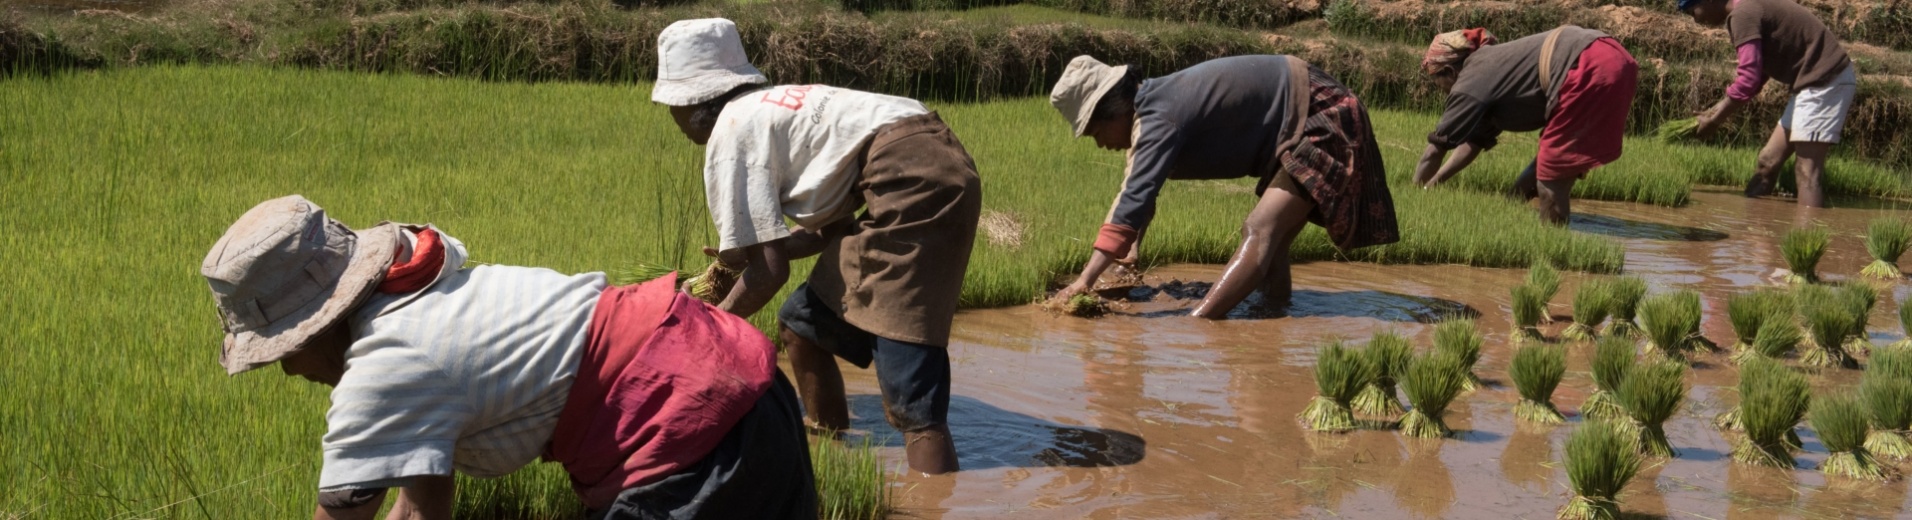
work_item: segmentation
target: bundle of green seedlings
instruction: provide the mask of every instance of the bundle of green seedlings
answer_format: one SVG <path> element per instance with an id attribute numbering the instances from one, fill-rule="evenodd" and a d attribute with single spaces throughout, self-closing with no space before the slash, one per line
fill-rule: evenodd
<path id="1" fill-rule="evenodd" d="M 1769 316 L 1764 323 L 1760 324 L 1757 335 L 1748 349 L 1735 353 L 1730 360 L 1735 363 L 1743 363 L 1747 358 L 1756 357 L 1777 360 L 1785 357 L 1792 353 L 1803 338 L 1802 329 L 1794 322 L 1791 314 Z"/>
<path id="2" fill-rule="evenodd" d="M 1355 428 L 1350 404 L 1371 378 L 1368 372 L 1368 365 L 1357 351 L 1346 348 L 1337 341 L 1318 350 L 1315 371 L 1317 395 L 1298 417 L 1311 430 L 1325 432 L 1345 432 Z"/>
<path id="3" fill-rule="evenodd" d="M 1854 318 L 1846 299 L 1830 288 L 1816 285 L 1801 286 L 1794 297 L 1807 332 L 1802 361 L 1809 366 L 1857 368 L 1857 362 L 1845 351 L 1843 342 L 1854 327 Z"/>
<path id="4" fill-rule="evenodd" d="M 1584 423 L 1567 439 L 1565 464 L 1573 497 L 1560 511 L 1557 518 L 1563 520 L 1613 520 L 1619 517 L 1618 495 L 1639 470 L 1643 462 L 1631 433 L 1624 425 L 1608 420 L 1596 420 Z"/>
<path id="5" fill-rule="evenodd" d="M 1794 429 L 1805 415 L 1810 404 L 1809 384 L 1805 378 L 1776 361 L 1763 358 L 1751 358 L 1740 367 L 1739 391 L 1741 396 L 1737 419 L 1745 434 L 1732 449 L 1732 460 L 1746 464 L 1789 469 L 1794 466 L 1790 451 L 1800 445 Z"/>
<path id="6" fill-rule="evenodd" d="M 1672 144 L 1697 138 L 1699 124 L 1697 118 L 1681 118 L 1671 120 L 1661 125 L 1655 133 L 1661 143 Z"/>
<path id="7" fill-rule="evenodd" d="M 1860 394 L 1869 413 L 1871 428 L 1863 447 L 1875 456 L 1897 460 L 1912 459 L 1912 439 L 1908 439 L 1908 432 L 1912 432 L 1912 380 L 1869 373 L 1860 383 Z"/>
<path id="8" fill-rule="evenodd" d="M 1052 312 L 1083 318 L 1093 318 L 1102 316 L 1108 313 L 1110 309 L 1109 304 L 1093 292 L 1077 293 L 1066 299 L 1057 300 L 1053 298 L 1044 299 L 1037 305 Z"/>
<path id="9" fill-rule="evenodd" d="M 1900 349 L 1912 349 L 1912 299 L 1901 303 L 1898 311 L 1898 315 L 1904 337 L 1899 341 L 1892 344 L 1892 347 Z"/>
<path id="10" fill-rule="evenodd" d="M 1509 336 L 1516 342 L 1542 339 L 1538 326 L 1545 311 L 1545 303 L 1541 290 L 1530 284 L 1523 284 L 1511 288 L 1511 311 L 1515 327 Z"/>
<path id="11" fill-rule="evenodd" d="M 1583 283 L 1575 294 L 1573 301 L 1573 324 L 1563 331 L 1561 338 L 1570 341 L 1593 341 L 1598 333 L 1598 327 L 1602 321 L 1606 320 L 1612 306 L 1612 283 L 1604 279 L 1595 279 Z"/>
<path id="12" fill-rule="evenodd" d="M 1363 351 L 1363 359 L 1368 366 L 1366 371 L 1370 378 L 1368 382 L 1352 402 L 1353 411 L 1362 415 L 1391 418 L 1405 411 L 1396 394 L 1397 386 L 1413 357 L 1412 345 L 1408 339 L 1394 332 L 1383 332 L 1373 336 Z"/>
<path id="13" fill-rule="evenodd" d="M 1828 459 L 1820 467 L 1826 475 L 1841 476 L 1860 480 L 1877 481 L 1890 480 L 1894 475 L 1892 469 L 1881 464 L 1864 445 L 1867 436 L 1868 422 L 1867 411 L 1858 398 L 1849 391 L 1839 391 L 1817 398 L 1810 415 L 1811 424 L 1829 453 Z"/>
<path id="14" fill-rule="evenodd" d="M 1399 424 L 1400 430 L 1408 436 L 1424 438 L 1444 438 L 1454 434 L 1444 422 L 1444 411 L 1460 393 L 1468 377 L 1468 370 L 1461 360 L 1449 353 L 1437 350 L 1414 358 L 1409 364 L 1401 385 L 1411 407 Z"/>
<path id="15" fill-rule="evenodd" d="M 731 288 L 735 285 L 739 272 L 713 260 L 699 275 L 686 278 L 681 278 L 678 282 L 680 289 L 699 299 L 712 304 L 717 304 L 727 297 Z M 623 285 L 650 281 L 678 271 L 676 268 L 658 265 L 640 263 L 628 268 L 611 273 L 614 282 Z"/>
<path id="16" fill-rule="evenodd" d="M 1865 354 L 1870 352 L 1872 346 L 1866 329 L 1872 309 L 1876 306 L 1878 295 L 1877 290 L 1864 282 L 1852 281 L 1841 285 L 1838 293 L 1852 317 L 1852 327 L 1845 339 L 1844 348 L 1850 354 Z"/>
<path id="17" fill-rule="evenodd" d="M 1664 429 L 1664 424 L 1678 409 L 1685 395 L 1683 376 L 1686 368 L 1683 363 L 1668 360 L 1641 365 L 1626 375 L 1621 384 L 1617 395 L 1618 400 L 1632 422 L 1632 427 L 1638 431 L 1640 449 L 1643 453 L 1661 457 L 1672 457 L 1675 453 L 1671 446 Z"/>
<path id="18" fill-rule="evenodd" d="M 1789 283 L 1797 284 L 1808 283 L 1818 283 L 1819 279 L 1816 274 L 1816 266 L 1824 254 L 1829 242 L 1830 236 L 1828 229 L 1816 226 L 1792 229 L 1785 234 L 1781 243 L 1781 251 L 1790 272 L 1786 278 Z"/>
<path id="19" fill-rule="evenodd" d="M 1559 272 L 1548 259 L 1542 258 L 1535 261 L 1531 266 L 1526 279 L 1526 284 L 1533 289 L 1539 301 L 1539 320 L 1545 322 L 1552 322 L 1551 313 L 1548 309 L 1552 300 L 1557 294 L 1561 279 Z"/>
<path id="20" fill-rule="evenodd" d="M 1562 380 L 1566 369 L 1564 349 L 1545 345 L 1526 345 L 1516 351 L 1509 369 L 1509 374 L 1521 397 L 1514 409 L 1515 416 L 1524 421 L 1545 425 L 1561 424 L 1566 418 L 1560 413 L 1551 401 L 1551 396 Z"/>
<path id="21" fill-rule="evenodd" d="M 1616 398 L 1619 386 L 1637 362 L 1634 340 L 1608 335 L 1597 342 L 1591 364 L 1591 373 L 1596 389 L 1582 404 L 1580 410 L 1583 417 L 1599 420 L 1608 419 L 1625 419 L 1626 415 Z"/>
<path id="22" fill-rule="evenodd" d="M 1875 260 L 1860 271 L 1862 276 L 1886 280 L 1894 280 L 1904 277 L 1896 264 L 1912 242 L 1912 226 L 1908 226 L 1904 220 L 1894 217 L 1882 217 L 1871 222 L 1868 227 L 1866 241 L 1867 251 Z"/>
<path id="23" fill-rule="evenodd" d="M 1638 338 L 1641 332 L 1636 320 L 1636 311 L 1647 290 L 1645 279 L 1635 276 L 1623 276 L 1613 280 L 1610 290 L 1609 324 L 1606 328 L 1606 334 L 1632 338 Z"/>
<path id="24" fill-rule="evenodd" d="M 1661 358 L 1684 361 L 1686 351 L 1706 348 L 1705 340 L 1698 335 L 1702 313 L 1699 293 L 1689 290 L 1680 290 L 1648 297 L 1640 306 L 1641 320 L 1648 339 L 1648 352 Z"/>
<path id="25" fill-rule="evenodd" d="M 1468 391 L 1476 390 L 1486 384 L 1474 373 L 1473 368 L 1480 358 L 1484 340 L 1478 331 L 1475 321 L 1470 319 L 1448 319 L 1436 325 L 1434 336 L 1436 351 L 1451 356 L 1460 364 L 1463 390 Z"/>
<path id="26" fill-rule="evenodd" d="M 1729 322 L 1737 337 L 1731 350 L 1737 354 L 1746 352 L 1751 349 L 1765 323 L 1774 320 L 1790 320 L 1794 312 L 1791 297 L 1787 292 L 1773 289 L 1762 289 L 1737 293 L 1727 299 L 1727 313 Z"/>

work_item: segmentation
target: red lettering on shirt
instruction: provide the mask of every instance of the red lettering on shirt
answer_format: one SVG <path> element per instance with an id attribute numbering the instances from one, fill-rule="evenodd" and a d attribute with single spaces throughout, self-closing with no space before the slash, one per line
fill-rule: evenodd
<path id="1" fill-rule="evenodd" d="M 804 105 L 804 101 L 809 91 L 813 89 L 815 85 L 806 85 L 804 86 L 793 86 L 766 92 L 761 99 L 762 102 L 779 106 L 792 110 L 800 110 Z"/>

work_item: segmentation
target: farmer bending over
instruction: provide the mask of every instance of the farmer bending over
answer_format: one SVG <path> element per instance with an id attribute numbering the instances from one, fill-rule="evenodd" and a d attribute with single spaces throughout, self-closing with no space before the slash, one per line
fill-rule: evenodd
<path id="1" fill-rule="evenodd" d="M 1677 8 L 1705 26 L 1726 26 L 1737 55 L 1736 77 L 1722 100 L 1698 116 L 1698 135 L 1707 136 L 1754 99 L 1769 78 L 1791 86 L 1791 98 L 1774 130 L 1757 157 L 1755 173 L 1745 189 L 1746 196 L 1757 197 L 1772 193 L 1779 170 L 1790 156 L 1796 154 L 1795 173 L 1798 205 L 1809 207 L 1827 207 L 1822 181 L 1825 164 L 1831 145 L 1838 143 L 1857 89 L 1856 71 L 1837 38 L 1814 13 L 1790 0 L 1679 0 Z"/>
<path id="2" fill-rule="evenodd" d="M 819 428 L 838 431 L 849 426 L 844 387 L 836 356 L 865 369 L 874 364 L 888 422 L 905 434 L 908 466 L 923 473 L 940 474 L 959 469 L 947 421 L 951 377 L 947 344 L 981 209 L 980 182 L 969 154 L 939 118 L 915 100 L 818 85 L 773 86 L 747 60 L 735 25 L 725 18 L 677 21 L 659 35 L 660 68 L 652 99 L 665 105 L 691 142 L 707 146 L 704 176 L 708 206 L 720 238 L 719 257 L 744 269 L 721 308 L 745 317 L 761 309 L 789 279 L 789 261 L 820 254 L 807 281 L 794 291 L 778 312 L 783 344 L 788 349 L 808 418 Z M 800 227 L 786 227 L 786 216 Z"/>
<path id="3" fill-rule="evenodd" d="M 1119 259 L 1132 263 L 1139 240 L 1155 215 L 1157 195 L 1169 179 L 1259 178 L 1255 191 L 1259 199 L 1243 223 L 1242 241 L 1220 279 L 1192 315 L 1219 320 L 1259 286 L 1265 306 L 1286 307 L 1292 290 L 1288 255 L 1291 244 L 1308 221 L 1324 227 L 1335 246 L 1345 250 L 1397 241 L 1398 231 L 1381 155 L 1365 110 L 1351 91 L 1318 69 L 1292 56 L 1258 55 L 1214 59 L 1167 76 L 1144 80 L 1126 66 L 1108 66 L 1088 56 L 1075 57 L 1052 90 L 1051 100 L 1077 136 L 1089 135 L 1103 148 L 1128 151 L 1125 183 L 1098 235 L 1090 259 L 1077 280 L 1053 297 L 1061 299 L 1091 290 L 1102 272 Z"/>
<path id="4" fill-rule="evenodd" d="M 1449 92 L 1445 112 L 1432 133 L 1414 173 L 1414 182 L 1424 188 L 1443 183 L 1473 162 L 1480 152 L 1494 147 L 1502 131 L 1540 131 L 1537 155 L 1515 180 L 1514 193 L 1526 200 L 1540 198 L 1539 214 L 1549 222 L 1563 225 L 1571 213 L 1569 195 L 1574 184 L 1589 171 L 1620 158 L 1628 113 L 1637 87 L 1638 64 L 1618 41 L 1599 31 L 1568 25 L 1499 45 L 1482 27 L 1438 34 L 1423 58 L 1423 71 Z"/>
<path id="5" fill-rule="evenodd" d="M 208 280 L 226 332 L 220 361 L 231 375 L 277 362 L 284 372 L 332 387 L 314 518 L 373 518 L 390 488 L 402 489 L 388 518 L 450 519 L 453 506 L 454 471 L 477 477 L 501 477 L 541 457 L 564 465 L 582 501 L 597 519 L 708 518 L 817 518 L 817 505 L 812 473 L 794 392 L 776 367 L 774 345 L 746 322 L 674 290 L 674 276 L 635 286 L 607 287 L 602 273 L 564 275 L 547 269 L 486 265 L 467 267 L 463 243 L 431 227 L 388 223 L 352 231 L 297 195 L 262 202 L 243 215 L 212 248 L 200 271 Z"/>

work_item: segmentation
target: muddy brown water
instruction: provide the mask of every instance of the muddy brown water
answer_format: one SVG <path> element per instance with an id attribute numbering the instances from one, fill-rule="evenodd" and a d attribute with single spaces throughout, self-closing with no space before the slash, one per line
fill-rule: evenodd
<path id="1" fill-rule="evenodd" d="M 873 374 L 846 367 L 856 428 L 875 443 L 896 474 L 900 516 L 924 518 L 1239 518 L 1347 516 L 1361 518 L 1551 518 L 1569 496 L 1560 457 L 1578 405 L 1594 385 L 1586 372 L 1591 346 L 1570 343 L 1569 376 L 1554 397 L 1571 424 L 1547 429 L 1517 424 L 1511 410 L 1517 396 L 1507 381 L 1508 288 L 1522 281 L 1524 270 L 1322 262 L 1295 266 L 1296 303 L 1288 318 L 1257 317 L 1238 309 L 1238 318 L 1215 323 L 1186 317 L 1202 285 L 1218 278 L 1219 266 L 1171 266 L 1150 271 L 1137 298 L 1107 317 L 1091 320 L 1053 315 L 1034 307 L 965 311 L 958 316 L 951 352 L 955 377 L 951 417 L 964 472 L 931 478 L 903 471 L 900 437 L 883 422 Z M 1845 279 L 1868 262 L 1861 237 L 1866 223 L 1887 210 L 1847 209 L 1803 213 L 1784 201 L 1752 200 L 1721 193 L 1699 193 L 1691 206 L 1676 209 L 1577 201 L 1573 230 L 1613 236 L 1627 246 L 1627 271 L 1647 278 L 1653 293 L 1686 286 L 1704 293 L 1704 335 L 1725 346 L 1734 338 L 1723 314 L 1727 294 L 1768 283 L 1783 262 L 1777 252 L 1778 236 L 1802 218 L 1826 223 L 1836 234 L 1819 272 L 1828 279 Z M 1689 377 L 1689 400 L 1666 428 L 1679 456 L 1649 464 L 1621 495 L 1625 512 L 1642 517 L 1718 519 L 1904 517 L 1908 483 L 1866 484 L 1828 479 L 1816 470 L 1825 452 L 1808 428 L 1800 428 L 1807 444 L 1794 471 L 1744 467 L 1730 462 L 1730 438 L 1712 427 L 1711 418 L 1735 404 L 1736 373 L 1723 354 L 1700 354 Z M 1314 347 L 1335 339 L 1363 340 L 1376 331 L 1395 329 L 1427 349 L 1433 320 L 1454 312 L 1477 313 L 1488 342 L 1476 371 L 1493 385 L 1458 399 L 1446 420 L 1461 436 L 1446 440 L 1411 439 L 1386 430 L 1321 435 L 1302 430 L 1295 418 L 1311 397 Z M 1900 339 L 1895 310 L 1908 291 L 1902 282 L 1883 292 L 1870 326 L 1875 343 Z M 1543 329 L 1553 339 L 1565 327 L 1578 274 L 1569 273 L 1550 309 L 1560 322 Z M 1856 370 L 1811 375 L 1817 387 L 1853 384 Z"/>

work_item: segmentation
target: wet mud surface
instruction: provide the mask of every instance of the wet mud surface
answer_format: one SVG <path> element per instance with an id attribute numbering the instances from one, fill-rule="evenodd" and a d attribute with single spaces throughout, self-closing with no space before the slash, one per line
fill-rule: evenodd
<path id="1" fill-rule="evenodd" d="M 1333 263 L 1297 264 L 1294 305 L 1284 318 L 1253 311 L 1250 299 L 1229 321 L 1211 322 L 1185 317 L 1220 272 L 1219 266 L 1170 266 L 1149 272 L 1143 284 L 1104 293 L 1124 300 L 1111 315 L 1094 320 L 1059 316 L 1031 306 L 960 313 L 951 350 L 955 377 L 951 419 L 964 470 L 953 476 L 900 475 L 897 488 L 902 517 L 1182 518 L 1307 517 L 1406 518 L 1551 518 L 1569 496 L 1560 456 L 1580 403 L 1592 388 L 1589 344 L 1569 344 L 1569 373 L 1553 400 L 1569 417 L 1570 425 L 1541 429 L 1516 423 L 1511 410 L 1518 396 L 1508 384 L 1508 289 L 1524 277 L 1524 270 Z M 1574 230 L 1611 236 L 1627 245 L 1627 272 L 1646 277 L 1653 293 L 1684 286 L 1704 293 L 1704 335 L 1723 346 L 1734 339 L 1724 314 L 1726 295 L 1768 282 L 1782 265 L 1777 238 L 1802 218 L 1829 224 L 1835 235 L 1819 273 L 1831 281 L 1850 277 L 1868 262 L 1862 237 L 1866 223 L 1886 210 L 1846 209 L 1802 214 L 1787 202 L 1700 192 L 1691 206 L 1675 209 L 1576 200 Z M 1699 354 L 1688 377 L 1690 399 L 1666 428 L 1679 456 L 1649 464 L 1622 494 L 1623 510 L 1636 517 L 1721 519 L 1903 517 L 1908 483 L 1867 484 L 1827 479 L 1817 471 L 1825 450 L 1803 426 L 1806 447 L 1792 472 L 1732 464 L 1729 437 L 1711 426 L 1712 417 L 1736 404 L 1736 373 L 1724 354 Z M 1476 370 L 1491 386 L 1460 397 L 1446 419 L 1461 435 L 1445 441 L 1414 439 L 1384 430 L 1339 435 L 1305 432 L 1295 419 L 1311 396 L 1314 347 L 1336 339 L 1362 341 L 1375 332 L 1394 329 L 1428 349 L 1434 320 L 1453 314 L 1477 315 L 1488 341 Z M 846 367 L 856 429 L 867 433 L 900 474 L 901 438 L 883 422 L 873 374 Z M 1898 340 L 1897 302 L 1908 296 L 1904 282 L 1883 291 L 1869 329 L 1878 344 Z M 1549 308 L 1558 321 L 1542 330 L 1552 340 L 1565 328 L 1580 273 L 1565 273 L 1564 286 Z M 1830 371 L 1810 376 L 1817 388 L 1853 384 L 1858 371 Z"/>

